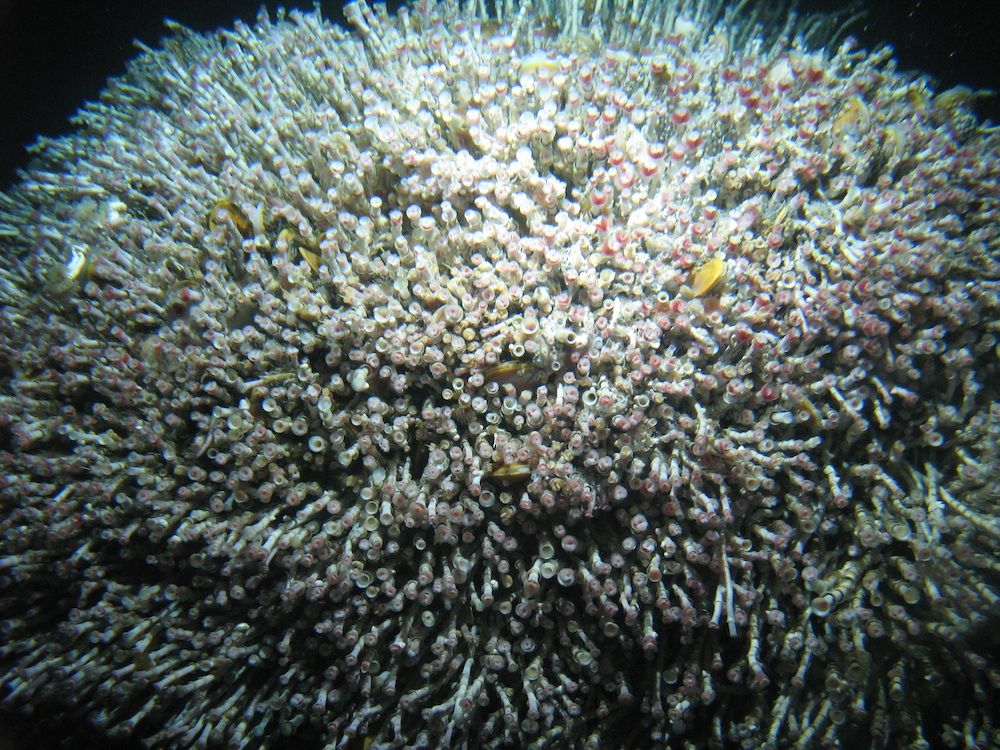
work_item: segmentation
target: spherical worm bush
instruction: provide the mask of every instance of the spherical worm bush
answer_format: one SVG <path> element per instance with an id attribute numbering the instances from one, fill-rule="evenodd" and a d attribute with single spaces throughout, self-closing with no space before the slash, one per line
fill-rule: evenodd
<path id="1" fill-rule="evenodd" d="M 152 748 L 676 748 L 947 747 L 996 745 L 1000 436 L 1000 221 L 1000 135 L 974 116 L 977 91 L 943 91 L 841 38 L 843 17 L 793 17 L 769 4 L 552 0 L 496 5 L 427 1 L 398 10 L 349 4 L 350 31 L 298 11 L 204 36 L 175 26 L 160 50 L 146 50 L 79 115 L 74 135 L 40 142 L 30 169 L 0 199 L 0 695 L 5 709 L 67 719 Z"/>

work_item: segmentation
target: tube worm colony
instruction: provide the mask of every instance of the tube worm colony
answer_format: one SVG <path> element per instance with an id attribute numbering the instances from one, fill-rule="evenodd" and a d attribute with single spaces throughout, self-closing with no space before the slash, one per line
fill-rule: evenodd
<path id="1" fill-rule="evenodd" d="M 633 3 L 544 0 L 532 5 L 421 2 L 391 15 L 379 6 L 349 5 L 353 33 L 299 12 L 205 36 L 178 27 L 160 50 L 148 49 L 79 116 L 77 135 L 39 143 L 33 167 L 0 200 L 0 610 L 3 704 L 57 709 L 157 747 L 267 748 L 286 737 L 313 747 L 959 747 L 997 743 L 998 523 L 998 135 L 970 113 L 975 91 L 934 92 L 926 80 L 896 72 L 887 50 L 866 53 L 836 39 L 837 22 L 712 2 Z"/>

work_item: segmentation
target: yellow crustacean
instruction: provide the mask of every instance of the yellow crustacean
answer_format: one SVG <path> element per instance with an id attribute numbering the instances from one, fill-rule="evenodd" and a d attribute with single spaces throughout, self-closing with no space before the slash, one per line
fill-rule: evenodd
<path id="1" fill-rule="evenodd" d="M 281 242 L 285 244 L 286 248 L 300 241 L 298 234 L 294 229 L 286 228 L 280 231 L 276 239 L 276 244 L 280 246 Z"/>
<path id="2" fill-rule="evenodd" d="M 520 62 L 521 72 L 535 76 L 543 72 L 546 76 L 551 77 L 560 72 L 560 64 L 558 60 L 550 58 L 544 53 L 539 51 L 528 55 L 522 58 Z"/>
<path id="3" fill-rule="evenodd" d="M 45 293 L 56 298 L 62 298 L 68 296 L 85 281 L 93 276 L 94 259 L 88 246 L 81 244 L 75 244 L 70 249 L 70 258 L 63 264 L 57 263 L 50 267 L 46 275 L 44 287 Z"/>
<path id="4" fill-rule="evenodd" d="M 871 109 L 859 96 L 852 96 L 846 100 L 833 122 L 832 129 L 838 135 L 850 134 L 860 136 L 869 130 L 871 123 Z"/>
<path id="5" fill-rule="evenodd" d="M 489 472 L 488 477 L 493 480 L 508 485 L 527 482 L 531 475 L 532 470 L 529 465 L 522 463 L 512 463 L 499 466 Z"/>
<path id="6" fill-rule="evenodd" d="M 314 273 L 318 272 L 321 261 L 321 257 L 317 254 L 300 246 L 299 251 L 300 256 L 306 261 Z"/>
<path id="7" fill-rule="evenodd" d="M 315 251 L 304 246 L 304 242 L 295 230 L 289 228 L 285 228 L 278 234 L 277 243 L 283 243 L 289 247 L 296 246 L 299 256 L 306 261 L 313 273 L 317 273 L 322 260 L 321 256 Z"/>
<path id="8" fill-rule="evenodd" d="M 997 92 L 990 90 L 973 90 L 965 86 L 957 86 L 938 94 L 933 98 L 933 103 L 937 111 L 932 114 L 938 123 L 948 123 L 959 138 L 963 140 L 969 136 L 979 128 L 979 122 L 973 110 L 978 99 L 994 96 Z"/>
<path id="9" fill-rule="evenodd" d="M 937 94 L 933 100 L 933 104 L 938 107 L 947 110 L 954 110 L 958 108 L 971 106 L 977 99 L 990 97 L 996 95 L 996 92 L 992 90 L 974 90 L 966 86 L 958 85 Z"/>
<path id="10" fill-rule="evenodd" d="M 537 374 L 538 369 L 533 363 L 515 360 L 499 363 L 485 370 L 483 374 L 485 379 L 499 384 L 510 383 L 515 384 L 529 381 Z"/>
<path id="11" fill-rule="evenodd" d="M 691 295 L 694 297 L 700 297 L 705 295 L 712 291 L 720 284 L 724 277 L 726 269 L 725 262 L 722 258 L 716 256 L 696 270 L 693 276 L 691 286 Z"/>
<path id="12" fill-rule="evenodd" d="M 214 230 L 224 225 L 227 219 L 231 220 L 242 237 L 247 238 L 254 236 L 254 231 L 252 222 L 242 210 L 231 201 L 224 198 L 213 206 L 208 215 L 209 229 Z"/>

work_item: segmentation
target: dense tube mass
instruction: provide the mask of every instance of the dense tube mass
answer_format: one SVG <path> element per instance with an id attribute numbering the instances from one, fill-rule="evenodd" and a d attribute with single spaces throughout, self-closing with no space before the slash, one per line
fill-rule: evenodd
<path id="1" fill-rule="evenodd" d="M 977 91 L 935 91 L 927 79 L 896 71 L 888 50 L 865 52 L 839 37 L 843 18 L 800 18 L 753 4 L 547 1 L 494 7 L 427 0 L 391 13 L 360 1 L 347 8 L 351 32 L 297 11 L 204 36 L 176 26 L 160 50 L 147 49 L 80 114 L 75 135 L 39 143 L 32 166 L 0 200 L 0 690 L 4 707 L 60 713 L 157 748 L 539 748 L 984 747 L 1000 742 L 998 645 L 1000 420 L 1000 136 L 973 114 Z"/>

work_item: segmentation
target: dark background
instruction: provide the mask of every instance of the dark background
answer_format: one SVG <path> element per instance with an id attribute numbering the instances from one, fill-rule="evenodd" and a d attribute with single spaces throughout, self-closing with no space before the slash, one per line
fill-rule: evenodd
<path id="1" fill-rule="evenodd" d="M 154 47 L 165 31 L 161 21 L 166 16 L 199 31 L 231 26 L 237 17 L 252 23 L 262 2 L 256 0 L 0 0 L 0 190 L 12 183 L 16 168 L 26 165 L 25 147 L 39 134 L 54 136 L 68 132 L 68 119 L 84 101 L 96 98 L 107 77 L 122 73 L 125 61 L 137 54 L 131 40 L 137 38 Z M 1000 88 L 1000 37 L 995 15 L 1000 9 L 1000 2 L 985 0 L 876 0 L 856 4 L 869 10 L 867 20 L 855 24 L 852 33 L 870 48 L 882 41 L 892 44 L 902 69 L 920 69 L 939 81 L 943 89 L 962 82 L 976 88 Z M 836 0 L 802 0 L 802 10 L 826 10 L 845 6 Z M 1000 122 L 1000 99 L 995 97 L 980 104 L 979 112 Z M 292 0 L 282 3 L 271 0 L 265 4 L 273 11 L 279 4 L 311 10 L 313 0 Z M 341 20 L 340 2 L 323 1 L 322 6 L 325 16 Z"/>

